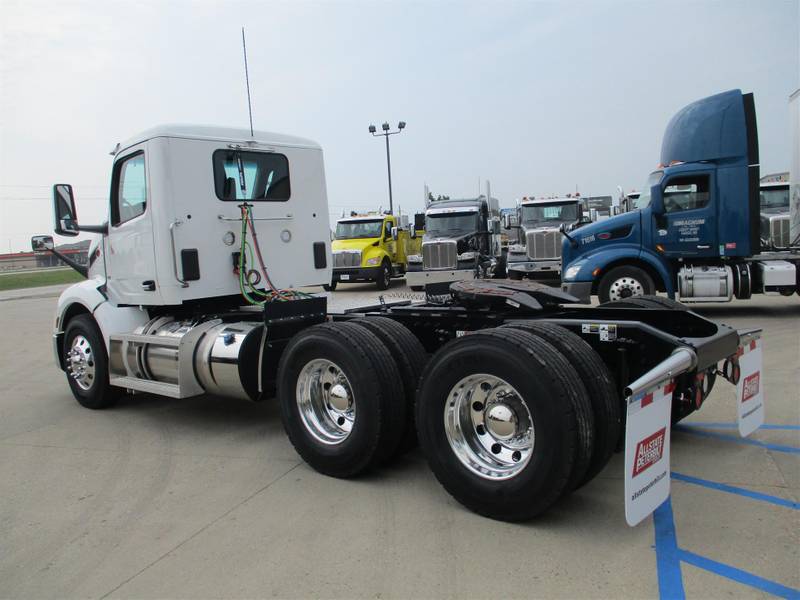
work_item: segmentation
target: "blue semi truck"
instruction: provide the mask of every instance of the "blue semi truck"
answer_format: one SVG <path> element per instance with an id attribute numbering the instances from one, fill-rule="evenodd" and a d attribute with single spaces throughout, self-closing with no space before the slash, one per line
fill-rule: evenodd
<path id="1" fill-rule="evenodd" d="M 683 108 L 670 120 L 664 135 L 659 166 L 649 177 L 631 211 L 581 228 L 573 233 L 564 231 L 562 289 L 587 303 L 594 293 L 602 302 L 617 301 L 661 291 L 684 302 L 715 302 L 749 298 L 754 294 L 800 294 L 800 239 L 790 239 L 784 248 L 762 238 L 760 213 L 758 136 L 753 94 L 731 90 L 695 102 Z M 794 203 L 791 210 L 800 210 Z"/>

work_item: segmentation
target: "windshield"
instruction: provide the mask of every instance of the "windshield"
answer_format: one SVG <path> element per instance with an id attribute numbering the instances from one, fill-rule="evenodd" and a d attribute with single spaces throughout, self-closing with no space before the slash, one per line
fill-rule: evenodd
<path id="1" fill-rule="evenodd" d="M 578 207 L 576 203 L 569 204 L 547 205 L 522 205 L 522 223 L 526 225 L 569 222 L 574 222 L 578 220 Z"/>
<path id="2" fill-rule="evenodd" d="M 788 213 L 789 205 L 789 191 L 788 186 L 784 187 L 762 188 L 760 192 L 760 205 L 762 209 L 786 208 Z"/>
<path id="3" fill-rule="evenodd" d="M 346 239 L 371 238 L 376 238 L 381 236 L 383 219 L 376 219 L 374 220 L 342 221 L 337 223 L 335 235 L 335 239 L 341 240 Z"/>
<path id="4" fill-rule="evenodd" d="M 425 230 L 427 235 L 434 236 L 452 236 L 463 234 L 471 233 L 477 230 L 477 212 L 470 212 L 466 213 L 453 213 L 427 214 L 425 220 Z"/>
<path id="5" fill-rule="evenodd" d="M 633 209 L 642 209 L 648 207 L 651 201 L 651 187 L 660 182 L 663 175 L 663 171 L 657 171 L 650 174 L 638 198 L 633 201 Z"/>

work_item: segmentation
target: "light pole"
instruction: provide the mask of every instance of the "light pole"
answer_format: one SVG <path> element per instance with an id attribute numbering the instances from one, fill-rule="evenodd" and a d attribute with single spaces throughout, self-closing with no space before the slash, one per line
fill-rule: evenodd
<path id="1" fill-rule="evenodd" d="M 386 145 L 387 167 L 388 177 L 389 201 L 389 213 L 393 215 L 393 202 L 392 193 L 391 170 L 389 140 L 389 136 L 400 133 L 405 128 L 406 124 L 404 121 L 399 121 L 397 131 L 390 131 L 390 126 L 388 122 L 384 122 L 381 127 L 383 132 L 378 133 L 376 126 L 371 124 L 369 127 L 369 131 L 374 137 L 383 136 L 385 137 Z"/>

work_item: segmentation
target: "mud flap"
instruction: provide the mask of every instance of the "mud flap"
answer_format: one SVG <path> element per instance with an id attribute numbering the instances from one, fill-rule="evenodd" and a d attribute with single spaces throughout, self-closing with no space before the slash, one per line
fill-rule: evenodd
<path id="1" fill-rule="evenodd" d="M 624 480 L 626 521 L 631 526 L 635 526 L 649 515 L 668 498 L 670 491 L 670 457 L 671 409 L 672 397 L 675 385 L 671 379 L 627 398 L 627 416 L 625 438 L 625 476 Z"/>
<path id="2" fill-rule="evenodd" d="M 762 350 L 762 341 L 759 336 L 753 336 L 749 342 L 740 347 L 738 351 L 740 375 L 736 385 L 737 391 L 738 425 L 739 432 L 742 437 L 746 437 L 761 426 L 764 422 L 765 415 L 762 370 L 763 363 Z"/>

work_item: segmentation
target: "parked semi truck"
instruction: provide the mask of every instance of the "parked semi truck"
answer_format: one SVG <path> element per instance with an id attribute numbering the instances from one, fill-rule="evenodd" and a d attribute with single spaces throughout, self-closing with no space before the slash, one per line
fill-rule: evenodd
<path id="1" fill-rule="evenodd" d="M 574 306 L 575 298 L 536 282 L 464 281 L 452 283 L 448 294 L 420 301 L 382 302 L 336 314 L 327 312 L 326 297 L 307 294 L 301 288 L 331 282 L 331 252 L 322 150 L 312 141 L 283 135 L 208 127 L 170 126 L 150 130 L 118 145 L 112 164 L 108 222 L 90 227 L 78 221 L 71 185 L 54 185 L 55 232 L 69 237 L 85 230 L 98 233 L 85 280 L 66 289 L 58 299 L 52 338 L 55 359 L 78 403 L 93 410 L 111 407 L 126 391 L 182 398 L 203 394 L 256 401 L 277 399 L 285 431 L 300 456 L 319 473 L 346 479 L 385 464 L 418 442 L 437 478 L 456 499 L 477 513 L 503 520 L 524 520 L 541 513 L 598 474 L 624 438 L 626 519 L 633 525 L 655 509 L 669 494 L 669 424 L 701 406 L 721 367 L 722 377 L 736 383 L 748 413 L 741 432 L 746 434 L 762 413 L 759 331 L 740 331 L 712 322 L 660 297 L 597 308 Z M 486 203 L 442 213 L 472 219 L 472 236 L 492 218 Z M 51 236 L 36 236 L 32 244 L 39 249 L 53 249 Z"/>
<path id="2" fill-rule="evenodd" d="M 408 215 L 375 214 L 357 215 L 341 219 L 337 222 L 334 239 L 332 243 L 333 269 L 332 281 L 325 289 L 335 289 L 339 282 L 375 282 L 378 289 L 383 290 L 388 288 L 392 278 L 404 275 L 407 270 L 407 258 L 409 254 L 419 254 L 421 244 L 413 223 L 409 222 Z"/>
<path id="3" fill-rule="evenodd" d="M 733 298 L 748 299 L 754 294 L 790 294 L 800 291 L 800 247 L 796 241 L 777 250 L 761 241 L 758 140 L 753 95 L 732 90 L 694 102 L 677 113 L 668 124 L 663 140 L 660 165 L 649 177 L 632 211 L 582 228 L 573 236 L 567 232 L 562 246 L 564 254 L 563 290 L 587 302 L 594 293 L 604 302 L 663 291 L 683 302 L 726 302 Z"/>
<path id="4" fill-rule="evenodd" d="M 425 285 L 479 278 L 505 277 L 506 267 L 506 253 L 502 246 L 499 201 L 492 197 L 487 184 L 487 194 L 475 198 L 434 200 L 429 203 L 425 212 L 425 231 L 422 239 L 421 254 L 409 255 L 406 281 L 413 291 L 423 290 Z"/>
<path id="5" fill-rule="evenodd" d="M 589 222 L 589 212 L 585 211 L 582 197 L 569 197 L 536 199 L 524 197 L 517 206 L 518 242 L 509 245 L 507 264 L 508 277 L 512 279 L 532 278 L 537 279 L 560 278 L 561 264 L 562 236 L 559 229 L 563 226 L 571 231 Z M 503 224 L 506 229 L 514 227 L 508 217 Z"/>

